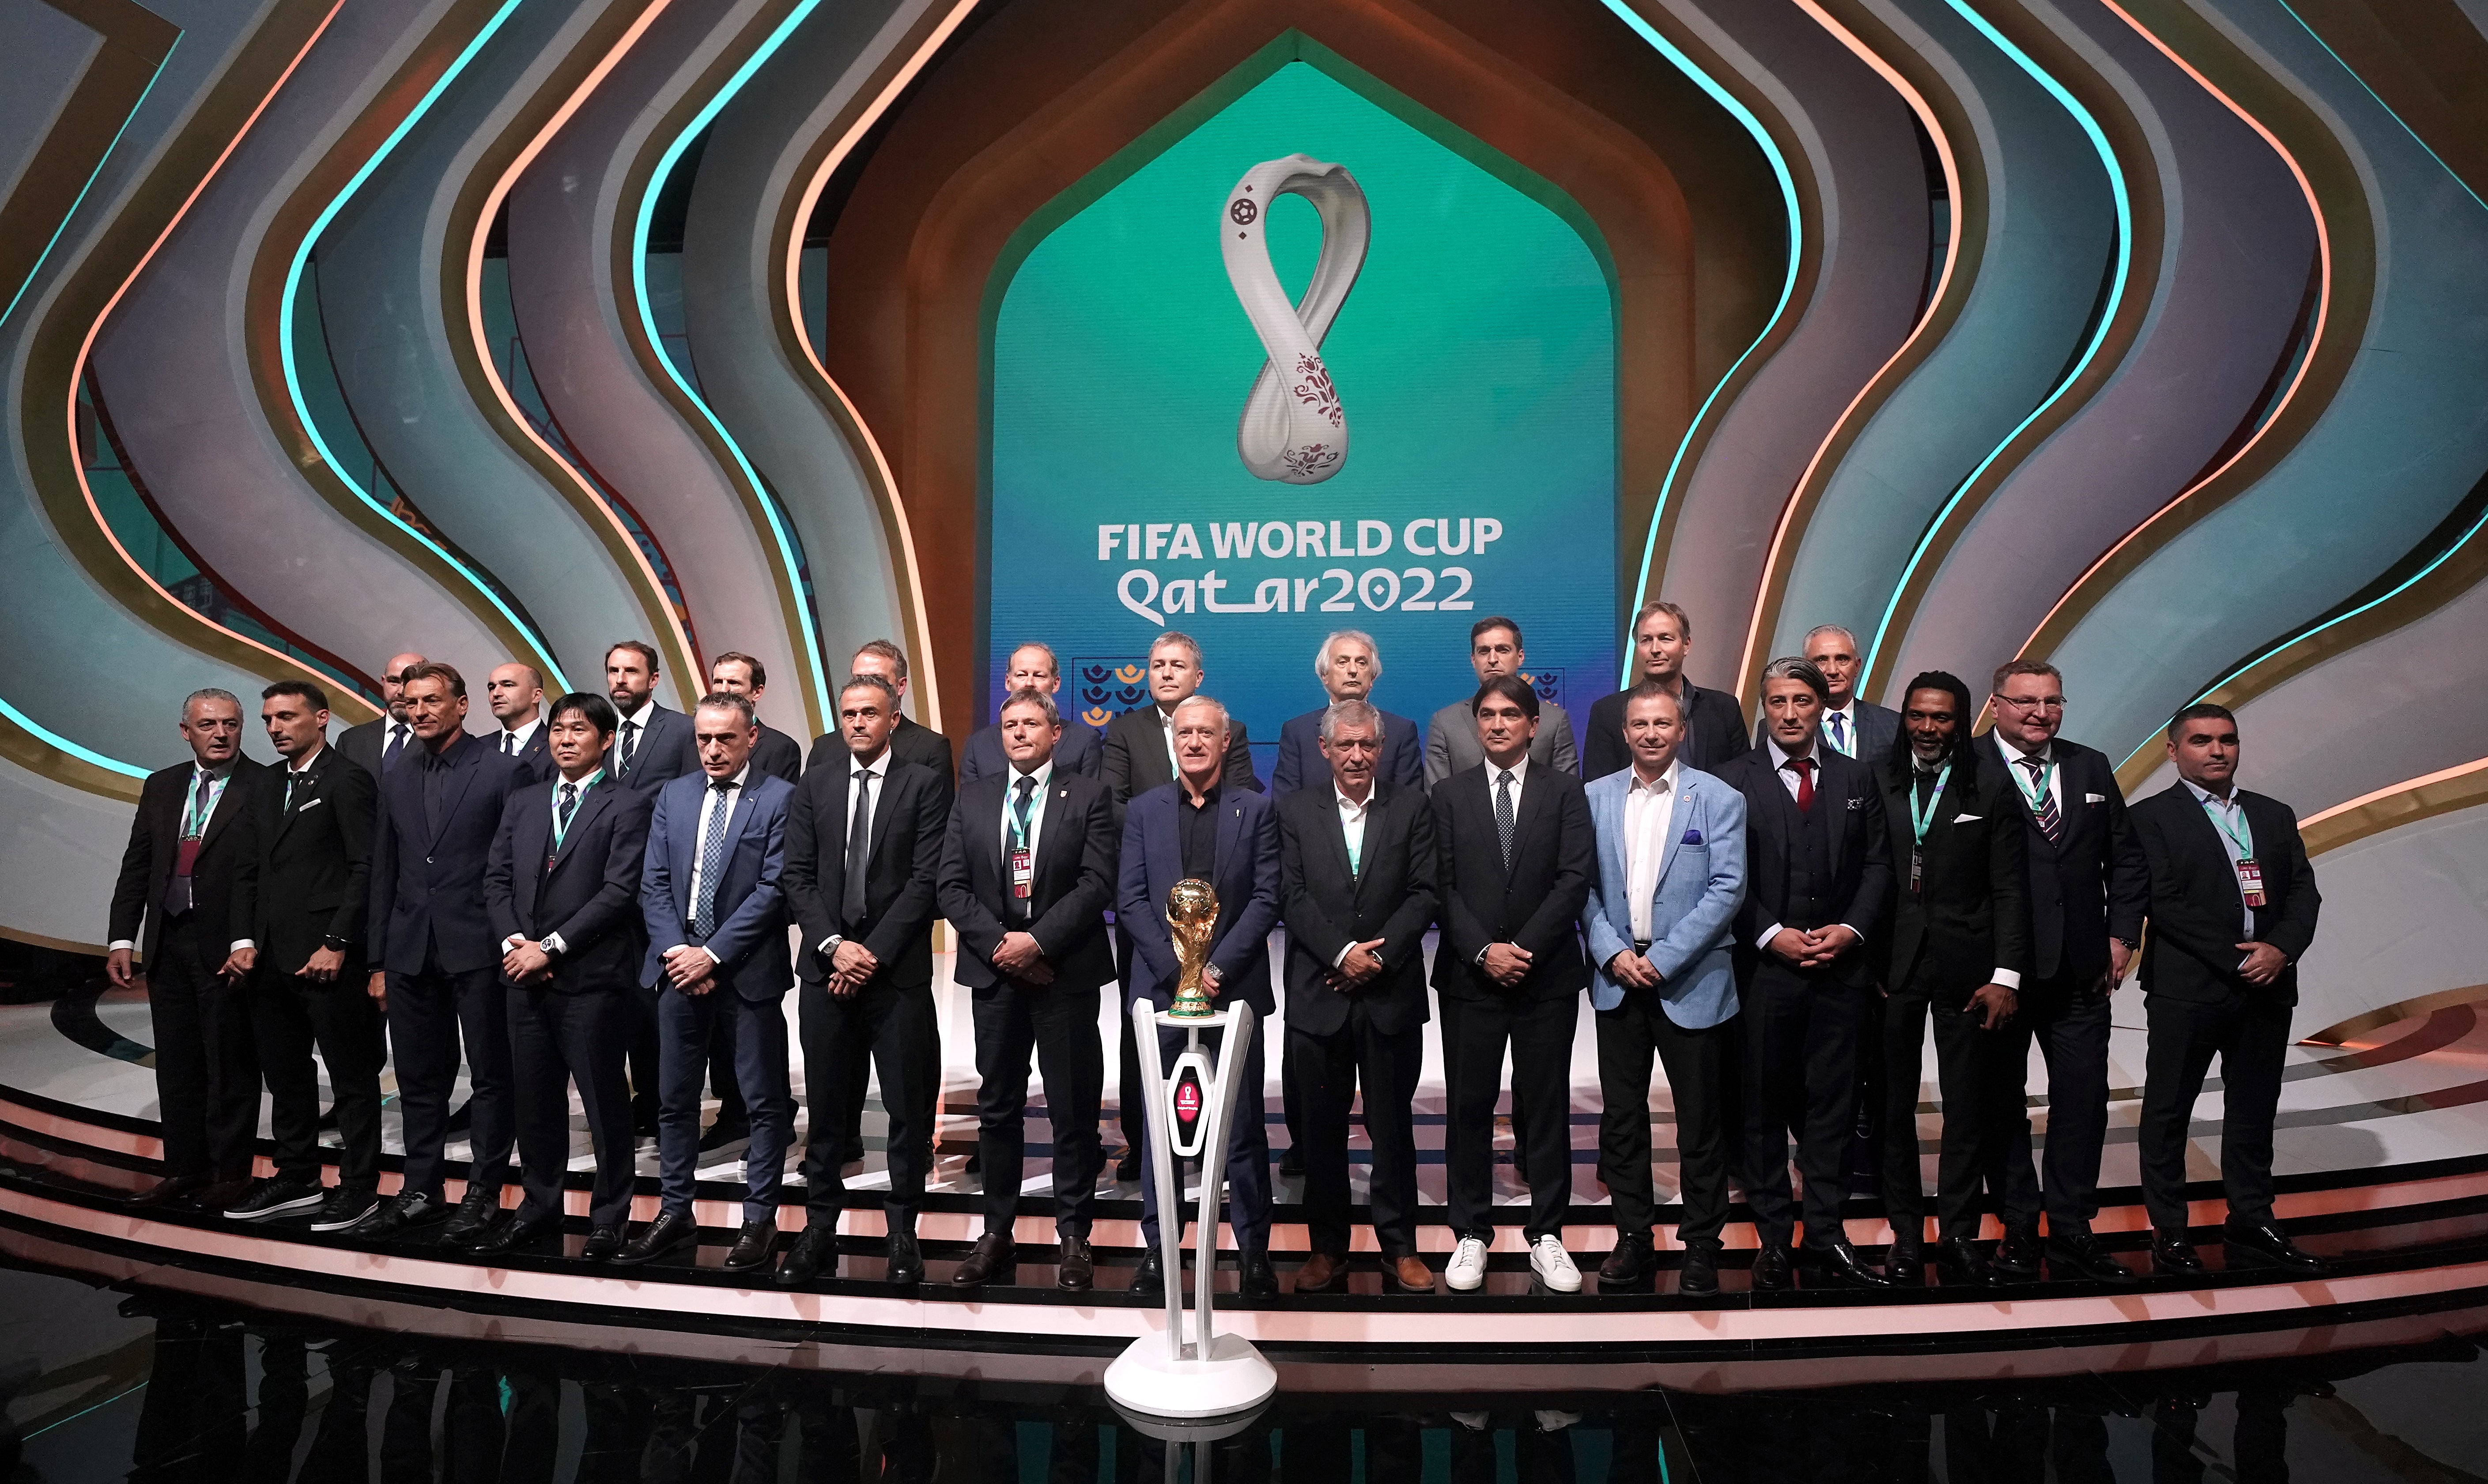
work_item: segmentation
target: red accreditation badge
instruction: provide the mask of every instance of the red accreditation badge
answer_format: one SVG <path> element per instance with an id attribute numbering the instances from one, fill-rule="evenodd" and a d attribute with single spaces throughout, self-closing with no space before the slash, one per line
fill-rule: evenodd
<path id="1" fill-rule="evenodd" d="M 2252 856 L 2238 860 L 2236 864 L 2238 881 L 2246 905 L 2250 908 L 2260 908 L 2268 904 L 2260 864 Z"/>
<path id="2" fill-rule="evenodd" d="M 1031 850 L 1024 845 L 1013 847 L 1009 852 L 1010 890 L 1014 899 L 1025 901 L 1032 897 L 1032 859 Z"/>
<path id="3" fill-rule="evenodd" d="M 1914 896 L 1922 892 L 1923 849 L 1913 847 L 1911 854 L 1909 868 L 1908 889 Z"/>

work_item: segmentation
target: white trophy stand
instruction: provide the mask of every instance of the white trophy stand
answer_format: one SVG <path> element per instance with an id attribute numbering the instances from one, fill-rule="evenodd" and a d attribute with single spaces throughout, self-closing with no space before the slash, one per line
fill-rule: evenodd
<path id="1" fill-rule="evenodd" d="M 1141 1001 L 1131 1007 L 1146 1096 L 1145 1108 L 1160 1222 L 1160 1257 L 1165 1275 L 1165 1332 L 1136 1338 L 1108 1368 L 1103 1382 L 1111 1401 L 1132 1413 L 1173 1420 L 1223 1418 L 1256 1410 L 1276 1391 L 1276 1370 L 1247 1339 L 1216 1331 L 1212 1302 L 1229 1124 L 1238 1091 L 1234 1083 L 1256 1024 L 1252 1009 L 1238 1002 L 1205 1017 L 1175 1017 Z M 1178 1158 L 1202 1158 L 1194 1300 L 1195 1335 L 1187 1342 L 1183 1320 L 1181 1246 L 1183 1220 L 1177 1177 Z M 1184 1029 L 1188 1040 L 1171 1070 L 1162 1065 L 1158 1028 Z M 1214 1062 L 1202 1041 L 1204 1030 L 1224 1030 Z M 1193 1101 L 1194 1117 L 1183 1120 L 1174 1105 L 1177 1097 Z"/>

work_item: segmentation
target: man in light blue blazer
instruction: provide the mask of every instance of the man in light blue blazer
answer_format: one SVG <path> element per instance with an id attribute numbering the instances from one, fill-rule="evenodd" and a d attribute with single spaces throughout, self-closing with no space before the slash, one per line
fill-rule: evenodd
<path id="1" fill-rule="evenodd" d="M 1599 1270 L 1601 1291 L 1629 1289 L 1654 1276 L 1651 1120 L 1648 1100 L 1654 1055 L 1663 1064 L 1674 1100 L 1681 1176 L 1682 1262 L 1678 1292 L 1698 1297 L 1716 1294 L 1716 1260 L 1728 1207 L 1726 1124 L 1734 1020 L 1739 1009 L 1731 949 L 1734 920 L 1745 895 L 1745 805 L 1740 791 L 1678 759 L 1685 730 L 1681 703 L 1659 681 L 1645 681 L 1626 695 L 1622 728 L 1631 766 L 1591 782 L 1586 790 L 1597 841 L 1597 880 L 1583 914 L 1591 959 L 1602 1104 L 1598 1170 L 1611 1195 L 1618 1234 L 1613 1251 Z"/>

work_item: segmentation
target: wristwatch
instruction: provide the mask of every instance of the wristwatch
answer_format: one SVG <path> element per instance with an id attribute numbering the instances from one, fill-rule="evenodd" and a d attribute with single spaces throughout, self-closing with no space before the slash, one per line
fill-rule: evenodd
<path id="1" fill-rule="evenodd" d="M 549 957 L 558 956 L 561 951 L 561 945 L 551 935 L 539 940 L 535 946 Z"/>
<path id="2" fill-rule="evenodd" d="M 342 953 L 349 947 L 348 939 L 332 934 L 323 936 L 322 949 L 328 951 Z"/>

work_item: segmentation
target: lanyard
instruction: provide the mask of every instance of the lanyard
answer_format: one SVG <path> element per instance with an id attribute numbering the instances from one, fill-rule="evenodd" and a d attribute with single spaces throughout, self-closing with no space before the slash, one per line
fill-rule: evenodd
<path id="1" fill-rule="evenodd" d="M 1935 816 L 1937 807 L 1941 797 L 1953 764 L 1948 761 L 1936 776 L 1934 785 L 1922 809 L 1916 798 L 1914 769 L 1909 793 L 1909 804 L 1914 839 L 1922 843 Z"/>
<path id="2" fill-rule="evenodd" d="M 2042 812 L 2050 792 L 2055 764 L 2051 757 L 2040 770 L 2035 787 L 2025 783 L 2021 760 L 2011 764 L 2005 769 L 2033 813 Z"/>
<path id="3" fill-rule="evenodd" d="M 1021 795 L 1018 785 L 1022 779 L 1033 780 L 1033 774 L 1013 777 L 1011 787 L 1014 796 L 1005 813 L 1013 849 L 1027 849 L 1034 807 L 1043 788 L 1033 786 Z"/>
<path id="4" fill-rule="evenodd" d="M 2212 819 L 2216 826 L 2237 848 L 2241 861 L 2252 861 L 2254 857 L 2250 823 L 2244 833 L 2231 827 L 2228 816 L 2233 811 L 2243 820 L 2243 811 L 2232 801 L 2224 808 L 2206 796 L 2201 801 L 2205 812 Z"/>
<path id="5" fill-rule="evenodd" d="M 181 840 L 195 840 L 202 837 L 207 824 L 212 817 L 227 779 L 214 777 L 202 770 L 194 770 L 181 824 Z M 205 793 L 204 808 L 201 799 L 203 785 Z"/>
<path id="6" fill-rule="evenodd" d="M 563 783 L 553 785 L 553 845 L 556 852 L 562 847 L 568 828 L 575 821 L 579 808 L 585 802 L 588 790 L 605 778 L 605 770 L 600 768 L 577 785 L 577 794 L 567 815 L 560 806 L 559 795 Z"/>

